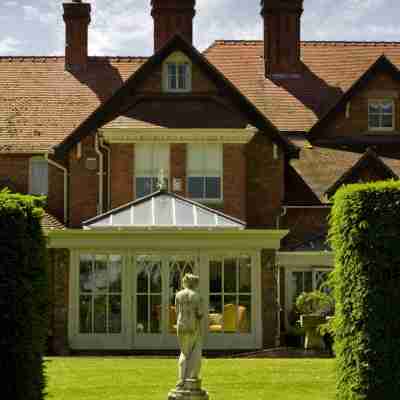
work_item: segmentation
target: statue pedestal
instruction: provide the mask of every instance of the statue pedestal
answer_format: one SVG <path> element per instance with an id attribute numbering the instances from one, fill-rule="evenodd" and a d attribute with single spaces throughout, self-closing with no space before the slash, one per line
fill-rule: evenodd
<path id="1" fill-rule="evenodd" d="M 185 380 L 184 385 L 180 386 L 173 390 L 168 394 L 168 400 L 208 400 L 209 396 L 207 392 L 201 389 L 201 380 L 191 379 L 187 379 L 189 380 Z"/>

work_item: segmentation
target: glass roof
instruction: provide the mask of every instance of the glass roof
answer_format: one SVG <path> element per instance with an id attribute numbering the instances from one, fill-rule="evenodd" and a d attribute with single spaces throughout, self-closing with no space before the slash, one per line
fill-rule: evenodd
<path id="1" fill-rule="evenodd" d="M 84 222 L 83 223 L 84 229 L 125 228 L 188 228 L 186 229 L 202 228 L 209 229 L 213 228 L 238 229 L 245 229 L 245 223 L 239 220 L 207 207 L 199 203 L 184 198 L 169 192 L 162 191 L 158 191 L 149 196 L 142 198 Z"/>

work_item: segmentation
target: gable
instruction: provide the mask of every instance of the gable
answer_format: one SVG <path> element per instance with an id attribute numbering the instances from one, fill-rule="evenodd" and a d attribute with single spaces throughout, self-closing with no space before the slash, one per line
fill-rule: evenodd
<path id="1" fill-rule="evenodd" d="M 369 104 L 372 102 L 383 101 L 392 103 L 394 108 L 393 125 L 392 133 L 400 130 L 399 98 L 400 90 L 400 72 L 394 64 L 384 56 L 381 56 L 354 84 L 310 131 L 309 136 L 311 141 L 317 141 L 335 137 L 356 137 L 362 135 L 381 135 L 383 130 L 369 126 Z M 390 133 L 388 129 L 384 134 Z"/>
<path id="2" fill-rule="evenodd" d="M 186 55 L 199 70 L 218 88 L 218 92 L 224 94 L 224 98 L 227 98 L 234 108 L 241 111 L 249 123 L 267 135 L 273 141 L 282 147 L 282 148 L 288 155 L 296 157 L 298 153 L 297 149 L 290 142 L 280 135 L 276 128 L 250 103 L 248 99 L 241 94 L 238 89 L 234 86 L 193 47 L 184 40 L 178 34 L 159 51 L 147 60 L 136 73 L 132 75 L 122 87 L 106 102 L 102 105 L 93 113 L 67 138 L 56 148 L 58 155 L 62 156 L 68 151 L 84 137 L 91 134 L 120 115 L 126 110 L 131 108 L 133 103 L 142 95 L 138 90 L 149 79 L 155 70 L 161 71 L 163 61 L 174 52 L 179 51 Z"/>
<path id="3" fill-rule="evenodd" d="M 386 165 L 372 150 L 368 150 L 355 165 L 345 172 L 326 192 L 328 198 L 331 198 L 341 186 L 348 184 L 372 182 L 391 179 L 398 179 L 398 177 L 389 166 Z"/>

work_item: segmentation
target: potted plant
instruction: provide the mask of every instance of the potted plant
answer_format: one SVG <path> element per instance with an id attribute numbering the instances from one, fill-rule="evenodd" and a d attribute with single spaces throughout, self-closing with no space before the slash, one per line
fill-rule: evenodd
<path id="1" fill-rule="evenodd" d="M 331 314 L 332 314 L 334 305 L 333 298 L 328 294 L 318 290 L 300 294 L 296 301 L 296 307 L 300 315 L 300 322 L 305 331 L 305 337 L 304 346 L 306 350 L 313 349 L 320 350 L 324 349 L 323 339 L 317 328 L 326 322 L 326 317 Z"/>

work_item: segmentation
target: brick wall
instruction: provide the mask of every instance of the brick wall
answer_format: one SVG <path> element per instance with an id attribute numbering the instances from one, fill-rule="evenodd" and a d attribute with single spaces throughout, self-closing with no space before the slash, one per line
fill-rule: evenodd
<path id="1" fill-rule="evenodd" d="M 269 138 L 262 133 L 258 133 L 247 146 L 247 219 L 249 227 L 254 228 L 276 228 L 276 217 L 280 214 L 282 201 L 284 197 L 284 156 L 278 148 L 278 159 L 274 159 L 274 152 L 273 145 Z"/>
<path id="2" fill-rule="evenodd" d="M 95 139 L 94 134 L 85 138 L 82 142 L 82 156 L 78 158 L 76 148 L 72 149 L 69 154 L 70 181 L 69 190 L 70 226 L 77 228 L 81 226 L 81 222 L 97 215 L 98 193 L 98 157 L 95 151 L 94 143 Z M 87 168 L 87 158 L 95 158 L 97 165 L 93 170 Z"/>
<path id="3" fill-rule="evenodd" d="M 111 150 L 111 209 L 127 203 L 134 199 L 134 144 L 113 144 L 110 146 Z"/>
<path id="4" fill-rule="evenodd" d="M 197 65 L 192 65 L 192 92 L 205 93 L 205 92 L 212 93 L 218 92 L 216 87 Z M 137 87 L 136 92 L 142 92 L 159 93 L 163 91 L 162 86 L 162 64 L 154 70 L 142 84 Z"/>
<path id="5" fill-rule="evenodd" d="M 0 181 L 10 180 L 16 191 L 22 193 L 28 193 L 29 187 L 29 160 L 32 155 L 0 155 Z"/>
<path id="6" fill-rule="evenodd" d="M 368 99 L 379 98 L 393 98 L 395 105 L 396 118 L 395 123 L 395 128 L 400 130 L 400 101 L 399 97 L 400 93 L 400 83 L 394 80 L 391 76 L 386 73 L 380 73 L 366 85 L 366 87 L 352 98 L 350 102 L 350 109 L 349 118 L 346 118 L 346 113 L 343 109 L 327 126 L 323 128 L 319 138 L 322 134 L 324 137 L 347 136 L 357 136 L 368 131 Z"/>
<path id="7" fill-rule="evenodd" d="M 227 214 L 246 221 L 246 178 L 247 176 L 245 146 L 240 144 L 225 144 L 223 147 L 223 169 L 224 167 L 223 182 L 224 212 Z"/>

